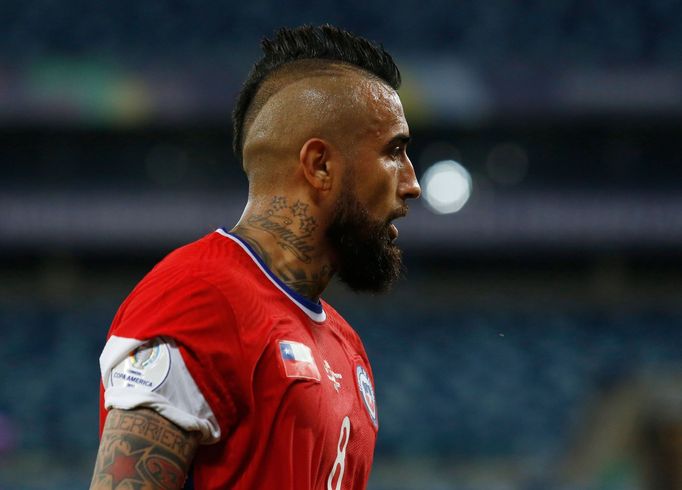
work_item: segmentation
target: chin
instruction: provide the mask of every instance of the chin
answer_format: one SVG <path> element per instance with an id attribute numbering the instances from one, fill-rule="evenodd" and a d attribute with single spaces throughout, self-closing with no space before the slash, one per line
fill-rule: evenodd
<path id="1" fill-rule="evenodd" d="M 389 290 L 400 276 L 402 272 L 402 254 L 399 248 L 388 240 L 382 240 L 380 250 L 370 246 L 355 250 L 353 254 L 348 254 L 340 261 L 338 273 L 341 281 L 348 285 L 351 290 L 361 292 L 385 292 Z M 370 250 L 375 253 L 368 253 Z"/>
<path id="2" fill-rule="evenodd" d="M 402 273 L 402 253 L 394 242 L 390 221 L 376 221 L 369 214 L 367 210 L 352 192 L 348 192 L 338 203 L 334 215 L 326 232 L 326 237 L 336 254 L 338 277 L 354 291 L 384 292 L 390 289 Z"/>

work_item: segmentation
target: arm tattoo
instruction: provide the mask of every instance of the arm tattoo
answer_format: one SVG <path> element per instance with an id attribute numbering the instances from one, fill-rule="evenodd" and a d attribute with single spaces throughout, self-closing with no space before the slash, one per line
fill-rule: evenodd
<path id="1" fill-rule="evenodd" d="M 187 472 L 196 450 L 199 438 L 199 432 L 186 432 L 153 411 L 147 409 L 123 410 L 113 409 L 108 413 L 103 432 L 90 490 L 149 490 L 180 490 L 184 485 Z"/>

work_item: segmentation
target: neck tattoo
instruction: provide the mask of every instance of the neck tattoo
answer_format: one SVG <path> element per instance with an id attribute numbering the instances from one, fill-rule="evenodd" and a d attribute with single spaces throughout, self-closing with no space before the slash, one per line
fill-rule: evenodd
<path id="1" fill-rule="evenodd" d="M 247 217 L 245 224 L 235 228 L 235 232 L 248 243 L 272 271 L 286 284 L 294 290 L 310 298 L 316 299 L 332 276 L 331 268 L 326 264 L 318 271 L 308 271 L 303 267 L 312 263 L 312 254 L 315 250 L 312 235 L 318 226 L 317 220 L 309 215 L 308 204 L 297 200 L 290 205 L 285 196 L 274 196 L 267 209 L 262 213 L 253 214 Z M 302 264 L 277 267 L 273 262 L 272 257 L 258 242 L 249 231 L 258 230 L 266 232 L 275 239 L 275 243 L 284 251 L 291 252 Z"/>
<path id="2" fill-rule="evenodd" d="M 309 264 L 312 260 L 310 254 L 315 249 L 309 240 L 317 226 L 317 221 L 312 217 L 308 215 L 308 205 L 297 200 L 294 204 L 288 206 L 286 197 L 277 196 L 272 199 L 269 207 L 264 214 L 255 214 L 247 217 L 247 224 L 257 229 L 267 232 L 277 240 L 277 244 L 283 249 L 291 252 L 304 263 Z"/>

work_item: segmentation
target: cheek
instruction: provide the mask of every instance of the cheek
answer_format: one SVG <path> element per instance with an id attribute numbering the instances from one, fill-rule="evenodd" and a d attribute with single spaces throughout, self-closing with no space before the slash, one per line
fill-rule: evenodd
<path id="1" fill-rule="evenodd" d="M 396 192 L 397 172 L 396 166 L 392 163 L 382 163 L 373 174 L 363 179 L 359 184 L 364 187 L 365 202 L 370 213 L 375 214 L 380 218 L 384 215 L 391 212 L 394 206 L 394 200 Z"/>

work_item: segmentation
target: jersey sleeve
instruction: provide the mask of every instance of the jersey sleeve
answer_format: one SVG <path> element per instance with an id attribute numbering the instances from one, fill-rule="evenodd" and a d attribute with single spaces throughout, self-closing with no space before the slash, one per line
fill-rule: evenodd
<path id="1" fill-rule="evenodd" d="M 217 442 L 221 435 L 229 432 L 237 417 L 241 388 L 239 366 L 243 364 L 240 358 L 241 350 L 233 313 L 226 297 L 211 284 L 183 271 L 162 271 L 154 270 L 135 289 L 121 307 L 114 320 L 109 338 L 100 358 L 105 409 L 145 407 L 153 409 L 186 430 L 201 431 L 203 443 Z"/>
<path id="2" fill-rule="evenodd" d="M 220 439 L 221 431 L 213 412 L 188 371 L 178 347 L 172 339 L 157 337 L 148 341 L 114 336 L 109 338 L 100 358 L 100 366 L 104 390 L 104 408 L 130 409 L 144 407 L 152 409 L 185 430 L 190 431 L 197 431 L 202 434 L 201 443 L 208 444 L 216 442 Z"/>

